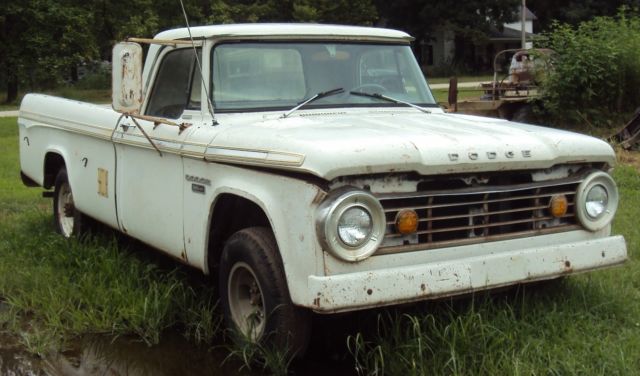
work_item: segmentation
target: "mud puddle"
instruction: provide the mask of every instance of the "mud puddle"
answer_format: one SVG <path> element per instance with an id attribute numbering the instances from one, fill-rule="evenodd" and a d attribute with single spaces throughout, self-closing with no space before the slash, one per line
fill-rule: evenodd
<path id="1" fill-rule="evenodd" d="M 230 357 L 228 350 L 224 345 L 197 346 L 177 333 L 165 333 L 159 345 L 149 346 L 135 338 L 89 335 L 71 342 L 63 352 L 42 358 L 29 353 L 22 342 L 15 335 L 0 332 L 0 375 L 18 376 L 25 375 L 79 376 L 90 375 L 122 376 L 227 375 L 265 375 L 270 373 L 259 369 L 248 370 L 238 358 Z M 321 332 L 314 339 L 305 358 L 292 364 L 289 371 L 293 375 L 355 375 L 352 361 L 347 350 L 344 333 L 340 333 L 340 324 L 336 324 L 336 320 L 319 319 L 313 328 Z"/>

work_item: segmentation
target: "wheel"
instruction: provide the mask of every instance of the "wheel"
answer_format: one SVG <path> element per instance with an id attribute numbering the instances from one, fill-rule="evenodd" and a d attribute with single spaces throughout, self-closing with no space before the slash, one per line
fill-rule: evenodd
<path id="1" fill-rule="evenodd" d="M 379 91 L 375 93 L 382 93 L 387 91 L 387 89 L 383 86 L 379 84 L 371 83 L 366 83 L 368 84 L 364 84 L 358 85 L 350 89 L 349 91 L 362 92 L 361 88 L 362 89 L 366 89 L 368 88 L 372 89 L 377 90 Z"/>
<path id="2" fill-rule="evenodd" d="M 247 341 L 281 349 L 287 349 L 293 356 L 302 357 L 308 344 L 310 332 L 310 312 L 292 304 L 288 290 L 282 264 L 273 234 L 269 229 L 261 227 L 253 227 L 238 231 L 229 238 L 223 249 L 219 269 L 219 281 L 221 301 L 227 326 L 234 331 L 234 341 L 242 343 Z"/>
<path id="3" fill-rule="evenodd" d="M 81 234 L 83 227 L 83 215 L 76 209 L 73 198 L 73 194 L 68 179 L 66 169 L 62 168 L 56 176 L 55 183 L 53 205 L 53 212 L 56 230 L 63 236 L 67 238 Z"/>

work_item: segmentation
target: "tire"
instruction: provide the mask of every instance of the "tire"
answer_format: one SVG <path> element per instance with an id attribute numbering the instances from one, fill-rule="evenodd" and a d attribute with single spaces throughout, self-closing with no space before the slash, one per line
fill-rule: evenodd
<path id="1" fill-rule="evenodd" d="M 219 278 L 220 296 L 226 323 L 233 332 L 234 340 L 240 344 L 251 342 L 277 349 L 288 349 L 288 354 L 298 358 L 303 356 L 309 342 L 311 323 L 311 316 L 308 310 L 292 305 L 281 260 L 275 239 L 271 230 L 263 227 L 253 227 L 238 231 L 229 238 L 223 249 L 219 269 Z"/>
<path id="2" fill-rule="evenodd" d="M 62 168 L 58 173 L 55 180 L 54 196 L 53 201 L 53 213 L 56 231 L 66 238 L 70 238 L 82 234 L 84 227 L 84 216 L 75 207 L 73 199 L 73 194 L 69 183 L 66 169 Z"/>

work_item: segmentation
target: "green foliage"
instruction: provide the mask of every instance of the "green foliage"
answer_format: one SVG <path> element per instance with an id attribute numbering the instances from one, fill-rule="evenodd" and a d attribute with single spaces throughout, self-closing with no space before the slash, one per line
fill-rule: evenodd
<path id="1" fill-rule="evenodd" d="M 527 7 L 537 16 L 539 25 L 542 30 L 547 30 L 555 21 L 575 25 L 590 20 L 598 16 L 615 16 L 620 8 L 624 6 L 631 8 L 640 6 L 640 1 L 636 0 L 538 0 L 527 2 Z"/>
<path id="2" fill-rule="evenodd" d="M 608 121 L 613 114 L 629 112 L 639 105 L 640 91 L 640 17 L 622 12 L 616 18 L 601 17 L 582 23 L 577 27 L 556 23 L 550 32 L 544 35 L 543 45 L 556 51 L 553 60 L 553 68 L 543 81 L 543 95 L 541 99 L 545 110 L 551 115 L 555 122 L 568 122 L 572 124 L 582 124 L 587 123 L 596 127 L 611 126 Z"/>
<path id="3" fill-rule="evenodd" d="M 71 66 L 98 56 L 93 34 L 86 31 L 91 29 L 94 18 L 91 8 L 78 1 L 31 0 L 23 2 L 10 2 L 2 6 L 3 15 L 0 19 L 0 34 L 2 41 L 0 45 L 0 71 L 6 72 L 5 80 L 9 82 L 16 80 L 28 86 L 50 87 L 58 83 Z"/>
<path id="4" fill-rule="evenodd" d="M 473 38 L 486 38 L 484 32 L 489 30 L 491 26 L 500 26 L 506 22 L 510 22 L 516 19 L 520 1 L 516 0 L 475 0 L 471 1 L 441 0 L 432 1 L 404 0 L 394 1 L 376 0 L 376 5 L 380 13 L 390 26 L 406 30 L 416 37 L 420 37 L 424 35 L 433 35 L 433 32 L 444 26 L 450 27 L 456 30 L 457 34 Z"/>
<path id="5" fill-rule="evenodd" d="M 259 1 L 245 1 L 213 0 L 211 4 L 211 15 L 207 21 L 214 23 L 265 22 L 317 22 L 343 24 L 352 24 L 371 25 L 377 18 L 377 12 L 371 0 L 358 0 L 354 1 L 342 0 L 295 0 L 279 1 L 275 0 Z"/>
<path id="6" fill-rule="evenodd" d="M 227 348 L 229 352 L 224 361 L 234 360 L 238 361 L 241 365 L 239 372 L 245 369 L 250 371 L 258 369 L 271 375 L 278 376 L 285 376 L 289 374 L 289 371 L 295 355 L 290 353 L 287 348 L 275 348 L 251 342 L 249 338 L 245 337 L 240 333 L 230 333 L 230 335 L 241 339 L 238 344 Z"/>

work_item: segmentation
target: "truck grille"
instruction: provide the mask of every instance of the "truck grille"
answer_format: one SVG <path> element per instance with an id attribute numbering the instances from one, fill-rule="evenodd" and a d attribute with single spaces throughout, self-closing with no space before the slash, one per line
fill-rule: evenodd
<path id="1" fill-rule="evenodd" d="M 580 180 L 565 179 L 534 183 L 492 186 L 471 187 L 458 189 L 396 194 L 381 194 L 377 195 L 385 211 L 387 223 L 385 239 L 376 255 L 470 244 L 572 230 L 579 228 L 574 209 L 576 191 Z M 419 225 L 417 233 L 404 236 L 396 231 L 395 220 L 398 212 L 404 209 L 414 209 L 419 216 Z M 567 213 L 561 218 L 553 218 L 549 211 L 550 199 L 556 195 L 564 195 L 569 203 Z"/>

